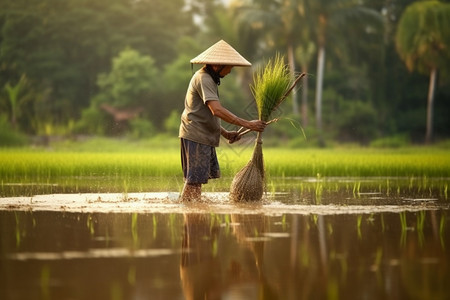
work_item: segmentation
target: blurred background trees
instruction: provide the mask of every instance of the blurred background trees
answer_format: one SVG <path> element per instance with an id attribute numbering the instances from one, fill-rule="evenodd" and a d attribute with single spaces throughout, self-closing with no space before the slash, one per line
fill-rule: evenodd
<path id="1" fill-rule="evenodd" d="M 450 124 L 450 34 L 448 1 L 370 0 L 356 2 L 347 0 L 231 0 L 227 1 L 209 0 L 97 0 L 44 0 L 36 2 L 2 0 L 0 7 L 0 144 L 24 142 L 24 136 L 67 136 L 90 135 L 127 136 L 142 138 L 164 133 L 176 137 L 179 117 L 183 108 L 184 97 L 192 72 L 189 60 L 220 39 L 224 39 L 253 63 L 253 68 L 235 68 L 219 88 L 225 106 L 241 117 L 252 118 L 251 95 L 248 86 L 252 79 L 252 71 L 278 52 L 284 55 L 293 73 L 305 72 L 309 74 L 302 87 L 279 110 L 288 121 L 269 127 L 266 137 L 274 136 L 293 145 L 323 145 L 327 142 L 353 142 L 365 145 L 395 138 L 419 143 L 448 139 Z M 299 128 L 300 124 L 308 137 L 306 142 Z M 11 132 L 17 132 L 17 138 L 11 138 Z"/>
<path id="2" fill-rule="evenodd" d="M 416 70 L 425 75 L 429 75 L 430 77 L 427 100 L 427 107 L 426 130 L 425 143 L 431 143 L 433 135 L 434 98 L 437 80 L 438 69 L 444 69 L 447 73 L 450 55 L 450 4 L 444 4 L 437 1 L 424 1 L 415 3 L 407 7 L 400 20 L 396 36 L 396 42 L 398 53 L 410 71 Z"/>

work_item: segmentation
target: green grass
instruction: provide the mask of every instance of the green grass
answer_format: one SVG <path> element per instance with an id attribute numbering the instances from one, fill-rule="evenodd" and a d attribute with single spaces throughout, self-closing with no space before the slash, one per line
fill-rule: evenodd
<path id="1" fill-rule="evenodd" d="M 54 193 L 115 192 L 129 193 L 133 192 L 180 191 L 183 185 L 183 180 L 177 139 L 135 142 L 124 140 L 95 139 L 82 143 L 67 142 L 52 145 L 52 148 L 10 148 L 0 149 L 0 197 Z M 357 195 L 361 187 L 358 180 L 368 177 L 392 177 L 401 178 L 404 186 L 409 189 L 413 186 L 424 191 L 430 188 L 438 188 L 440 194 L 447 200 L 450 172 L 450 156 L 447 149 L 435 147 L 416 147 L 396 149 L 339 148 L 331 149 L 292 149 L 267 147 L 263 150 L 268 180 L 268 188 L 274 192 L 290 187 L 313 192 L 319 182 L 306 180 L 298 181 L 291 177 L 302 177 L 327 179 L 333 177 L 353 177 L 353 183 L 340 183 L 339 188 L 333 180 L 320 189 L 332 190 L 344 189 Z M 228 191 L 232 177 L 249 161 L 252 154 L 252 146 L 244 148 L 235 145 L 231 146 L 224 143 L 217 150 L 223 179 L 210 181 L 205 187 L 204 191 Z M 382 186 L 372 186 L 371 190 L 385 190 L 392 193 L 399 189 L 398 183 L 388 179 L 382 179 Z"/>
<path id="2" fill-rule="evenodd" d="M 315 176 L 319 174 L 323 177 L 335 176 L 356 177 L 390 176 L 397 177 L 449 177 L 450 173 L 450 156 L 448 151 L 442 149 L 424 148 L 390 149 L 391 150 L 379 149 L 366 149 L 360 148 L 356 149 L 311 149 L 303 150 L 281 149 L 264 149 L 267 172 L 279 176 Z"/>
<path id="3" fill-rule="evenodd" d="M 70 147 L 60 147 L 54 150 L 25 148 L 15 149 L 0 149 L 0 178 L 4 181 L 21 179 L 44 180 L 51 178 L 65 176 L 144 176 L 167 177 L 181 175 L 180 158 L 179 149 L 173 145 L 166 148 L 160 147 L 124 145 L 119 146 L 88 149 L 81 145 Z M 281 177 L 315 177 L 319 175 L 323 177 L 337 176 L 350 177 L 388 176 L 403 177 L 450 177 L 450 156 L 448 150 L 428 147 L 392 149 L 367 149 L 363 148 L 345 149 L 300 149 L 264 148 L 264 157 L 268 176 Z M 244 149 L 237 146 L 230 146 L 222 144 L 217 150 L 223 176 L 232 176 L 247 163 L 251 156 L 252 146 Z"/>
<path id="4" fill-rule="evenodd" d="M 43 179 L 61 176 L 114 176 L 118 175 L 125 176 L 157 176 L 159 177 L 170 176 L 174 174 L 179 161 L 179 154 L 174 150 L 169 151 L 161 149 L 154 149 L 146 153 L 139 152 L 133 153 L 114 153 L 108 152 L 104 153 L 94 152 L 56 152 L 2 151 L 0 161 L 0 174 L 1 178 L 30 178 Z"/>

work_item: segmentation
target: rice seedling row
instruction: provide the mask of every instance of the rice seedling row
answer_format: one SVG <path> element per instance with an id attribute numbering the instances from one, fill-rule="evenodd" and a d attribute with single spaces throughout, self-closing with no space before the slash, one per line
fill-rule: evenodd
<path id="1" fill-rule="evenodd" d="M 327 177 L 331 176 L 350 177 L 390 176 L 399 177 L 450 177 L 450 157 L 445 150 L 433 149 L 427 151 L 407 150 L 374 150 L 368 149 L 346 150 L 296 150 L 290 149 L 268 148 L 264 154 L 267 160 L 266 167 L 267 175 L 273 177 L 314 177 L 318 176 Z M 168 177 L 181 175 L 179 149 L 156 149 L 145 153 L 141 152 L 133 153 L 56 152 L 36 151 L 11 151 L 1 150 L 0 155 L 0 177 L 4 182 L 11 180 L 30 181 L 37 180 L 42 181 L 59 177 L 115 176 L 126 177 Z M 218 154 L 223 176 L 233 176 L 240 167 L 245 164 L 251 152 L 251 148 L 238 151 L 233 148 L 223 147 L 218 149 Z"/>

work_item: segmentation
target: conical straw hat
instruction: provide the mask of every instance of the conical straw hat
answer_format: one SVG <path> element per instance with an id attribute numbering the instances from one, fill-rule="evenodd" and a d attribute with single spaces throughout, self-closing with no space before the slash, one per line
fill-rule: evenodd
<path id="1" fill-rule="evenodd" d="M 224 41 L 221 40 L 215 44 L 190 61 L 193 64 L 205 64 L 220 65 L 243 66 L 251 66 L 251 63 L 249 62 L 237 52 L 234 48 Z"/>

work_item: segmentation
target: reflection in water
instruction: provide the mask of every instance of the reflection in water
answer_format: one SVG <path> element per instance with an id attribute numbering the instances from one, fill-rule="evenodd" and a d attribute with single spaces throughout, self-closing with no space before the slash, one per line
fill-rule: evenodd
<path id="1" fill-rule="evenodd" d="M 218 234 L 220 229 L 214 220 L 210 220 L 210 216 L 201 214 L 186 214 L 184 217 L 184 227 L 182 245 L 182 252 L 180 266 L 180 276 L 184 295 L 186 299 L 220 299 L 221 289 L 221 266 L 217 252 Z"/>
<path id="2" fill-rule="evenodd" d="M 225 221 L 231 221 L 231 223 L 220 223 L 222 219 L 200 214 L 184 214 L 184 228 L 182 246 L 182 254 L 180 266 L 180 276 L 185 299 L 222 299 L 224 295 L 233 299 L 276 299 L 276 293 L 270 285 L 263 268 L 264 260 L 264 251 L 265 241 L 271 239 L 266 237 L 266 217 L 262 215 L 231 215 L 231 219 L 226 216 Z M 238 244 L 238 249 L 229 253 L 221 253 L 229 248 L 224 243 L 230 244 L 230 230 L 226 230 L 228 239 L 221 239 L 220 234 L 221 228 L 231 228 Z"/>
<path id="3" fill-rule="evenodd" d="M 255 299 L 274 299 L 276 295 L 275 289 L 271 285 L 266 275 L 264 267 L 264 252 L 265 244 L 269 239 L 265 238 L 265 235 L 270 232 L 269 222 L 264 215 L 243 215 L 233 214 L 231 220 L 240 226 L 235 227 L 234 233 L 239 244 L 249 249 L 253 255 L 258 275 L 257 277 L 258 293 L 257 297 L 252 297 Z"/>
<path id="4" fill-rule="evenodd" d="M 450 241 L 449 226 L 450 214 L 448 210 L 429 210 L 416 212 L 326 215 L 264 214 L 221 214 L 190 213 L 122 214 L 0 211 L 0 299 L 318 299 L 448 299 L 450 294 Z"/>

